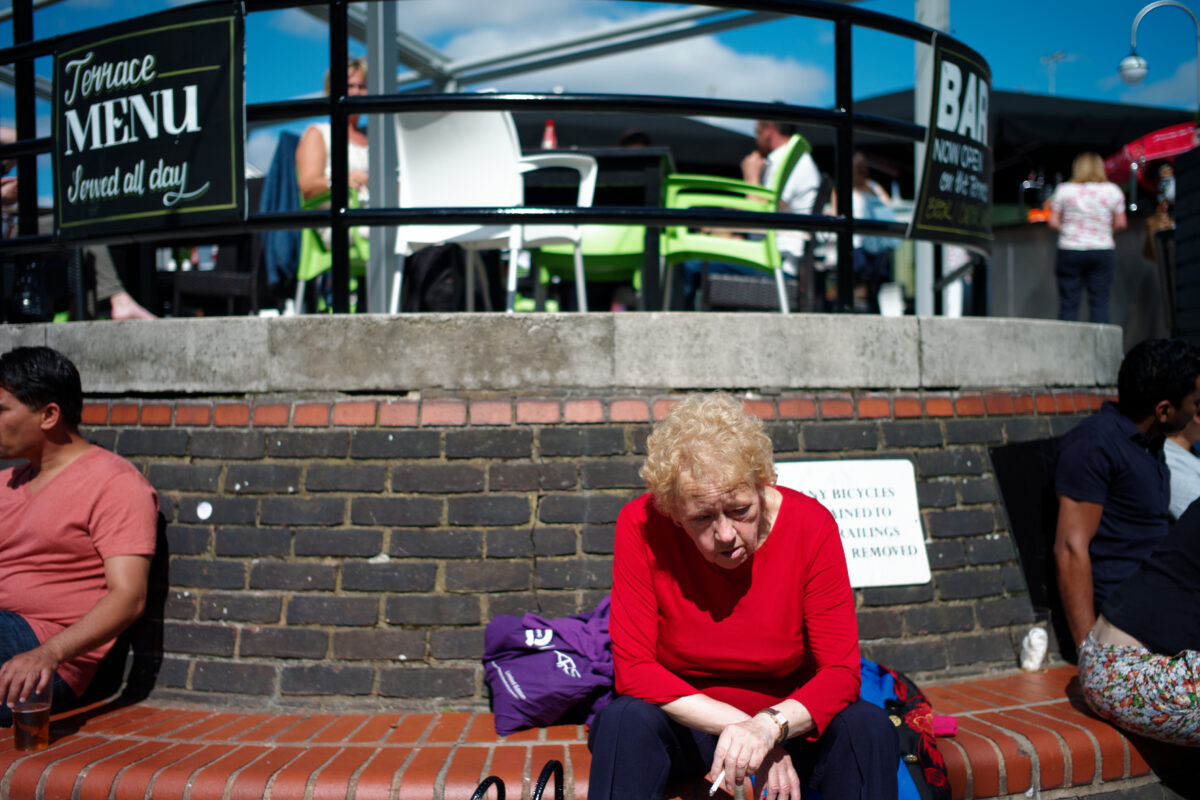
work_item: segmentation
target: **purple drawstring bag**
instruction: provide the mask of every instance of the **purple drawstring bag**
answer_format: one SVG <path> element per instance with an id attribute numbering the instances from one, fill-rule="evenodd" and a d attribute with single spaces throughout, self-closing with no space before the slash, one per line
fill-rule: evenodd
<path id="1" fill-rule="evenodd" d="M 613 698 L 613 667 L 608 622 L 610 600 L 607 595 L 594 610 L 569 617 L 548 619 L 529 612 L 520 618 L 510 615 L 497 615 L 486 626 L 483 660 L 486 681 L 491 691 L 496 732 L 502 736 L 527 728 L 554 724 L 569 713 L 572 718 L 586 714 L 586 723 Z"/>

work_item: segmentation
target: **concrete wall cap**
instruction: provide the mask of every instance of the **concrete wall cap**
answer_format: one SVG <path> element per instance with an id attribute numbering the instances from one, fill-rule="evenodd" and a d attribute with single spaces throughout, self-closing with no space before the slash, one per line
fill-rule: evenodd
<path id="1" fill-rule="evenodd" d="M 51 325 L 0 326 L 0 351 L 24 344 L 46 344 L 65 352 L 78 364 L 88 393 L 221 393 L 331 391 L 398 392 L 427 389 L 462 390 L 762 389 L 930 389 L 999 386 L 1112 386 L 1123 352 L 1119 326 L 989 317 L 959 319 L 815 314 L 658 312 L 618 314 L 436 314 L 175 319 L 132 322 L 101 321 Z"/>

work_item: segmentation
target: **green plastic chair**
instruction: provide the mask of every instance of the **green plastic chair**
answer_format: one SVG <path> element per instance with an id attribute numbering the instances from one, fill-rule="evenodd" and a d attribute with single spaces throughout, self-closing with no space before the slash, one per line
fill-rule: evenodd
<path id="1" fill-rule="evenodd" d="M 710 208 L 760 212 L 778 212 L 782 190 L 801 156 L 812 149 L 805 138 L 797 134 L 790 138 L 780 167 L 775 173 L 770 186 L 762 186 L 735 179 L 707 175 L 679 174 L 668 175 L 664 183 L 664 206 L 671 209 Z M 773 229 L 767 229 L 761 237 L 739 238 L 718 235 L 681 226 L 664 228 L 661 240 L 661 250 L 666 268 L 687 260 L 718 261 L 760 269 L 775 274 L 780 310 L 787 314 L 789 310 L 782 261 Z"/>
<path id="2" fill-rule="evenodd" d="M 332 269 L 332 255 L 317 229 L 302 229 L 300 253 L 297 271 L 297 283 L 295 304 L 298 314 L 303 312 L 304 289 L 307 282 Z M 365 275 L 369 258 L 369 242 L 366 236 L 360 229 L 352 227 L 350 233 L 350 271 L 352 279 L 351 288 L 357 287 L 357 279 Z M 307 200 L 301 199 L 301 209 L 310 210 L 328 207 L 331 195 L 328 190 Z M 359 208 L 359 201 L 355 192 L 350 192 L 350 208 Z"/>
<path id="3" fill-rule="evenodd" d="M 630 283 L 640 292 L 641 272 L 644 261 L 645 237 L 645 226 L 586 224 L 580 226 L 584 274 L 588 282 L 609 283 Z M 574 281 L 573 246 L 568 243 L 542 246 L 531 253 L 533 268 L 538 269 L 543 286 L 551 276 Z"/>

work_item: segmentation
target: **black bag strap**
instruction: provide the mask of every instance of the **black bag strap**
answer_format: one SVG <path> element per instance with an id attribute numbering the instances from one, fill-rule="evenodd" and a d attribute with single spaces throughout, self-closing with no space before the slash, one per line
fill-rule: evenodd
<path id="1" fill-rule="evenodd" d="M 483 800 L 486 796 L 488 788 L 492 786 L 496 786 L 496 800 L 505 800 L 506 796 L 504 783 L 500 778 L 494 775 L 490 775 L 479 784 L 471 796 L 470 800 Z"/>
<path id="2" fill-rule="evenodd" d="M 543 767 L 531 795 L 531 800 L 541 800 L 547 783 L 552 775 L 555 781 L 554 800 L 564 800 L 563 774 L 563 764 L 559 761 L 551 758 Z"/>

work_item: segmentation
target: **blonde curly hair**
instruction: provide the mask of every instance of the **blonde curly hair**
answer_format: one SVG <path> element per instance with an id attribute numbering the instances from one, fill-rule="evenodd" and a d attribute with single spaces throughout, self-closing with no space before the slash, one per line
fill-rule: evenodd
<path id="1" fill-rule="evenodd" d="M 668 416 L 655 425 L 647 441 L 647 456 L 640 472 L 660 511 L 674 518 L 682 508 L 684 496 L 683 478 L 693 485 L 717 486 L 723 489 L 750 485 L 758 489 L 776 481 L 772 445 L 761 420 L 747 412 L 741 402 L 727 393 L 690 394 L 670 411 Z"/>

